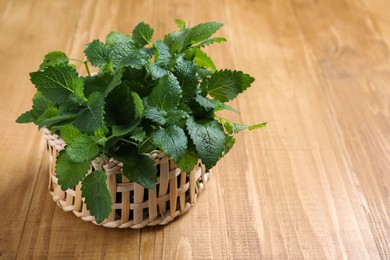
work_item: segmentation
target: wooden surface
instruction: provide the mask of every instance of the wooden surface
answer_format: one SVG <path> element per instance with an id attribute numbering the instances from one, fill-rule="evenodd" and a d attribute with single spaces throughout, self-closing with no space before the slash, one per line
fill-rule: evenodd
<path id="1" fill-rule="evenodd" d="M 0 259 L 139 259 L 302 259 L 390 259 L 390 5 L 388 0 L 292 0 L 268 1 L 256 0 L 138 1 L 0 0 L 0 119 Z M 33 125 L 18 125 L 13 122 L 19 114 L 29 108 L 35 90 L 29 81 L 29 72 L 37 69 L 45 53 L 54 50 L 64 50 L 70 57 L 82 59 L 84 44 L 96 38 L 102 39 L 111 30 L 129 32 L 141 20 L 150 23 L 159 37 L 175 29 L 173 18 L 189 20 L 193 24 L 214 20 L 225 23 L 220 35 L 228 38 L 228 43 L 212 46 L 207 50 L 219 68 L 232 68 L 247 71 L 256 78 L 254 86 L 230 104 L 242 111 L 241 115 L 228 115 L 233 119 L 247 123 L 270 122 L 265 129 L 240 134 L 235 148 L 214 169 L 211 181 L 193 208 L 186 214 L 167 226 L 137 230 L 112 230 L 85 223 L 70 213 L 65 213 L 53 203 L 48 192 L 47 161 L 41 136 Z"/>

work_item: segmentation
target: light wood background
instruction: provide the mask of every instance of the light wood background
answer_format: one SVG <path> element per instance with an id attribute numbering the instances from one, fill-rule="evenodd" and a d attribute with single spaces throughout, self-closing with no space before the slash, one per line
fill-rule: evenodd
<path id="1" fill-rule="evenodd" d="M 390 259 L 390 4 L 388 0 L 256 0 L 138 1 L 0 0 L 0 255 L 0 259 L 139 259 L 302 259 Z M 129 33 L 140 20 L 150 23 L 156 30 L 155 39 L 175 29 L 173 18 L 182 18 L 194 24 L 213 20 L 226 23 L 219 34 L 228 38 L 229 42 L 206 49 L 220 68 L 231 68 L 247 71 L 257 79 L 252 87 L 231 104 L 242 111 L 241 115 L 228 114 L 232 119 L 247 123 L 270 122 L 265 129 L 240 134 L 235 148 L 214 168 L 212 180 L 193 208 L 186 214 L 167 226 L 137 230 L 112 230 L 85 223 L 70 213 L 65 213 L 54 204 L 47 190 L 48 168 L 43 140 L 34 125 L 18 125 L 13 122 L 20 113 L 30 108 L 35 89 L 29 81 L 28 73 L 37 69 L 45 53 L 54 50 L 64 50 L 70 57 L 83 59 L 82 52 L 86 43 L 96 38 L 102 39 L 112 30 Z M 80 73 L 86 72 L 79 65 Z"/>

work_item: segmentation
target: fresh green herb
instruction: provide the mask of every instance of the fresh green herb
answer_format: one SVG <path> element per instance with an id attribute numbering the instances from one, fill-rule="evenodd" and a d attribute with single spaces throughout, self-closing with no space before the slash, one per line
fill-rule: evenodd
<path id="1" fill-rule="evenodd" d="M 154 31 L 151 26 L 143 22 L 139 23 L 129 35 L 113 32 L 107 35 L 105 43 L 97 39 L 88 44 L 84 52 L 87 59 L 81 62 L 86 66 L 88 76 L 84 77 L 78 75 L 74 65 L 69 61 L 80 61 L 75 59 L 69 59 L 64 52 L 56 51 L 48 53 L 37 71 L 29 73 L 38 93 L 34 96 L 32 109 L 24 113 L 17 119 L 18 123 L 35 123 L 39 128 L 44 127 L 61 136 L 68 143 L 65 149 L 58 154 L 56 170 L 60 185 L 63 190 L 73 187 L 81 182 L 83 194 L 87 207 L 99 224 L 111 213 L 112 202 L 104 171 L 98 168 L 89 173 L 91 160 L 108 156 L 123 162 L 123 175 L 146 188 L 154 189 L 157 178 L 157 170 L 154 162 L 145 154 L 153 150 L 160 150 L 169 155 L 183 171 L 190 172 L 200 159 L 209 170 L 232 148 L 235 142 L 234 134 L 246 129 L 251 130 L 265 126 L 265 123 L 250 125 L 235 123 L 216 114 L 220 110 L 238 111 L 225 103 L 235 98 L 253 83 L 254 78 L 244 72 L 225 69 L 219 71 L 213 61 L 202 49 L 204 46 L 227 41 L 222 37 L 211 38 L 223 25 L 215 22 L 202 23 L 191 28 L 182 20 L 175 20 L 180 30 L 166 35 L 163 40 L 152 41 Z M 90 75 L 88 64 L 99 68 L 98 75 Z"/>

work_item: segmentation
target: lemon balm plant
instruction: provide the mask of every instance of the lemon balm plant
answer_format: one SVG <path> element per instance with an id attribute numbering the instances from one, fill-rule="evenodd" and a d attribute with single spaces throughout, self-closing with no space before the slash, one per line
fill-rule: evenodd
<path id="1" fill-rule="evenodd" d="M 210 170 L 232 147 L 235 142 L 234 134 L 246 129 L 250 130 L 262 127 L 266 124 L 246 125 L 235 123 L 216 114 L 220 109 L 239 112 L 226 104 L 249 87 L 254 80 L 251 76 L 240 71 L 218 70 L 208 55 L 201 49 L 205 46 L 226 41 L 223 37 L 210 38 L 223 25 L 215 22 L 203 23 L 190 28 L 181 20 L 175 20 L 180 30 L 166 35 L 163 40 L 152 41 L 153 29 L 144 22 L 139 23 L 129 35 L 113 32 L 108 34 L 104 43 L 99 40 L 90 41 L 85 50 L 87 76 L 79 76 L 75 67 L 65 53 L 58 51 L 48 53 L 37 71 L 30 73 L 31 81 L 37 89 L 31 110 L 24 113 L 17 119 L 18 123 L 34 123 L 40 128 L 45 128 L 58 135 L 67 143 L 64 150 L 60 151 L 56 159 L 56 174 L 59 186 L 64 191 L 81 183 L 81 193 L 87 208 L 98 223 L 102 223 L 109 215 L 112 210 L 112 195 L 107 184 L 105 171 L 100 167 L 91 170 L 91 161 L 95 159 L 102 160 L 112 158 L 123 163 L 122 174 L 131 181 L 149 189 L 155 189 L 159 171 L 154 162 L 147 154 L 154 150 L 164 152 L 183 172 L 190 173 L 199 160 Z M 99 69 L 97 75 L 91 75 L 88 68 L 89 64 Z"/>

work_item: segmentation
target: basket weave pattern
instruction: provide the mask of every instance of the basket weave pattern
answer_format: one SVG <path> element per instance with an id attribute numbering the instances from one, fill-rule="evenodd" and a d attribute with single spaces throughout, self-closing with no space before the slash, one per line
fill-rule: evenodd
<path id="1" fill-rule="evenodd" d="M 130 181 L 122 174 L 122 163 L 110 158 L 106 157 L 101 160 L 95 159 L 92 163 L 92 167 L 96 169 L 102 166 L 107 176 L 107 181 L 112 198 L 112 211 L 108 218 L 102 223 L 103 226 L 113 228 L 141 228 L 146 226 L 163 225 L 167 224 L 187 211 L 195 203 L 198 196 L 201 192 L 210 176 L 210 174 L 200 162 L 195 167 L 189 174 L 182 172 L 166 154 L 159 151 L 152 151 L 149 155 L 155 162 L 159 172 L 156 184 L 156 189 L 152 190 L 148 189 L 144 189 L 141 185 Z M 62 191 L 56 176 L 56 158 L 59 151 L 63 150 L 66 144 L 58 135 L 53 134 L 48 130 L 44 128 L 44 137 L 47 141 L 47 149 L 49 157 L 50 168 L 49 173 L 49 190 L 54 201 L 65 211 L 71 211 L 77 216 L 86 221 L 90 221 L 97 224 L 87 209 L 81 194 L 81 183 L 77 185 L 72 189 Z"/>

